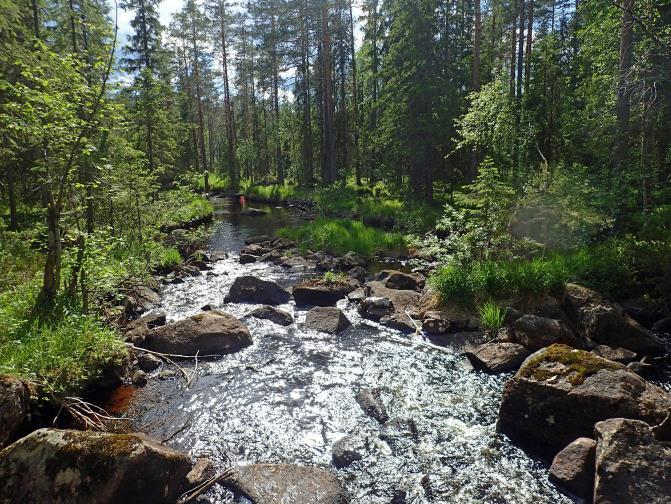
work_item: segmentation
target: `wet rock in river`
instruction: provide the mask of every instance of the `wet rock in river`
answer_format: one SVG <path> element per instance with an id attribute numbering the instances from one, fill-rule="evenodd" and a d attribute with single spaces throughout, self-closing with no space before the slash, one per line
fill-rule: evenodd
<path id="1" fill-rule="evenodd" d="M 147 286 L 133 286 L 128 292 L 126 296 L 126 312 L 130 315 L 136 315 L 150 310 L 160 304 L 160 299 L 159 295 Z"/>
<path id="2" fill-rule="evenodd" d="M 246 216 L 250 216 L 254 217 L 261 216 L 265 215 L 267 213 L 265 210 L 251 207 L 248 208 L 240 212 L 240 215 Z"/>
<path id="3" fill-rule="evenodd" d="M 490 342 L 478 346 L 465 352 L 465 354 L 471 363 L 476 369 L 480 369 L 490 373 L 498 373 L 517 369 L 529 355 L 529 351 L 524 346 L 514 343 L 506 343 Z"/>
<path id="4" fill-rule="evenodd" d="M 274 323 L 283 326 L 289 326 L 295 321 L 290 313 L 278 309 L 269 305 L 265 305 L 254 310 L 246 316 L 262 319 L 269 320 Z"/>
<path id="5" fill-rule="evenodd" d="M 355 398 L 365 414 L 383 424 L 390 418 L 381 397 L 381 390 L 377 388 L 365 388 L 358 391 Z"/>
<path id="6" fill-rule="evenodd" d="M 240 264 L 247 264 L 254 263 L 257 261 L 257 257 L 253 255 L 250 254 L 240 253 L 239 260 Z"/>
<path id="7" fill-rule="evenodd" d="M 385 286 L 383 282 L 377 281 L 366 282 L 365 287 L 368 297 L 386 297 L 393 303 L 394 310 L 399 312 L 404 313 L 406 309 L 410 309 L 414 311 L 420 299 L 420 294 L 412 290 L 405 290 L 391 289 Z"/>
<path id="8" fill-rule="evenodd" d="M 355 279 L 359 282 L 363 284 L 367 275 L 367 271 L 364 267 L 360 266 L 356 266 L 347 270 L 347 275 Z"/>
<path id="9" fill-rule="evenodd" d="M 418 327 L 408 313 L 395 311 L 380 318 L 380 324 L 405 333 L 409 333 L 417 331 Z"/>
<path id="10" fill-rule="evenodd" d="M 388 444 L 392 450 L 397 451 L 407 449 L 410 443 L 415 443 L 418 439 L 418 432 L 416 424 L 414 420 L 410 418 L 393 418 L 385 423 L 381 428 L 380 433 L 380 438 Z"/>
<path id="11" fill-rule="evenodd" d="M 332 458 L 334 465 L 338 468 L 344 468 L 363 458 L 364 441 L 354 436 L 344 436 L 334 443 L 332 449 Z"/>
<path id="12" fill-rule="evenodd" d="M 137 353 L 136 358 L 138 362 L 138 366 L 141 370 L 145 372 L 149 372 L 153 371 L 159 367 L 163 361 L 159 358 L 151 354 L 146 353 L 141 351 Z"/>
<path id="13" fill-rule="evenodd" d="M 161 312 L 157 312 L 155 313 L 147 314 L 133 321 L 129 322 L 126 326 L 126 330 L 131 330 L 144 324 L 149 329 L 165 325 L 166 321 L 166 314 Z"/>
<path id="14" fill-rule="evenodd" d="M 358 312 L 365 318 L 372 320 L 379 321 L 384 316 L 394 312 L 394 307 L 392 301 L 387 297 L 365 297 L 359 305 L 358 308 Z"/>
<path id="15" fill-rule="evenodd" d="M 263 246 L 259 244 L 251 244 L 246 246 L 240 251 L 240 255 L 250 255 L 255 257 L 259 257 L 271 251 L 271 249 Z"/>
<path id="16" fill-rule="evenodd" d="M 279 264 L 282 260 L 282 254 L 277 250 L 272 250 L 259 257 L 259 262 L 267 262 L 275 264 Z"/>
<path id="17" fill-rule="evenodd" d="M 12 377 L 6 376 L 0 376 L 0 447 L 4 446 L 11 438 L 28 414 L 29 410 L 30 390 L 27 384 L 22 381 Z"/>
<path id="18" fill-rule="evenodd" d="M 234 468 L 233 475 L 226 479 L 223 484 L 239 495 L 243 495 L 255 504 L 345 504 L 349 502 L 347 495 L 335 475 L 327 471 L 318 468 L 286 464 L 253 464 Z"/>
<path id="19" fill-rule="evenodd" d="M 277 283 L 272 281 L 262 280 L 253 276 L 248 275 L 237 277 L 235 280 L 224 300 L 225 303 L 237 302 L 240 303 L 254 303 L 274 305 L 288 303 L 291 298 L 289 292 L 282 288 Z"/>
<path id="20" fill-rule="evenodd" d="M 358 284 L 354 281 L 350 279 L 327 281 L 323 279 L 314 279 L 302 282 L 294 287 L 292 293 L 297 305 L 302 306 L 308 305 L 317 306 L 334 306 L 339 301 L 358 288 Z"/>
<path id="21" fill-rule="evenodd" d="M 597 343 L 615 347 L 627 348 L 637 353 L 659 353 L 663 352 L 663 347 L 657 338 L 634 320 L 619 307 L 604 298 L 596 292 L 576 284 L 567 284 L 562 306 L 569 319 L 581 336 Z"/>
<path id="22" fill-rule="evenodd" d="M 186 487 L 186 476 L 191 468 L 190 457 L 162 445 L 142 434 L 116 434 L 87 431 L 40 429 L 23 438 L 0 452 L 0 494 L 6 502 L 27 503 L 89 503 L 93 502 L 122 503 L 174 503 Z"/>
<path id="23" fill-rule="evenodd" d="M 186 476 L 189 487 L 194 487 L 203 483 L 214 477 L 216 473 L 213 463 L 208 458 L 198 458 L 192 469 Z"/>
<path id="24" fill-rule="evenodd" d="M 581 437 L 572 442 L 558 453 L 553 460 L 549 472 L 549 480 L 562 489 L 576 496 L 589 501 L 592 498 L 594 483 L 596 443 L 592 438 Z"/>
<path id="25" fill-rule="evenodd" d="M 366 296 L 365 292 L 363 288 L 358 288 L 346 295 L 346 297 L 349 301 L 355 303 L 359 303 L 363 301 L 366 297 Z"/>
<path id="26" fill-rule="evenodd" d="M 308 329 L 331 334 L 337 334 L 343 331 L 349 327 L 351 323 L 340 309 L 333 307 L 324 307 L 318 306 L 311 309 L 306 315 L 304 326 Z"/>
<path id="27" fill-rule="evenodd" d="M 648 504 L 659 504 L 668 503 L 671 495 L 671 446 L 655 439 L 649 425 L 643 421 L 621 418 L 616 418 L 596 423 L 595 430 L 597 437 L 596 460 L 596 474 L 594 488 L 594 504 L 610 504 L 644 502 Z"/>
<path id="28" fill-rule="evenodd" d="M 643 420 L 653 425 L 662 421 L 671 407 L 671 395 L 660 388 L 648 382 L 622 365 L 564 345 L 552 345 L 529 356 L 514 377 L 505 384 L 499 415 L 498 429 L 519 442 L 530 447 L 544 447 L 556 452 L 578 437 L 591 435 L 595 423 L 609 418 L 624 417 Z"/>
<path id="29" fill-rule="evenodd" d="M 246 245 L 257 244 L 262 244 L 266 242 L 270 243 L 272 240 L 271 236 L 265 235 L 256 235 L 258 236 L 253 236 L 246 239 L 245 242 Z"/>
<path id="30" fill-rule="evenodd" d="M 632 361 L 636 358 L 636 353 L 624 348 L 614 348 L 604 345 L 599 345 L 591 350 L 591 353 L 598 356 L 609 360 L 626 364 Z"/>
<path id="31" fill-rule="evenodd" d="M 138 387 L 142 387 L 146 385 L 148 380 L 146 372 L 145 372 L 141 370 L 137 370 L 133 373 L 132 378 L 132 384 Z"/>
<path id="32" fill-rule="evenodd" d="M 561 343 L 576 347 L 582 347 L 582 345 L 578 340 L 569 326 L 563 320 L 552 319 L 528 314 L 517 319 L 513 326 L 516 339 L 517 342 L 523 345 L 532 351 L 538 350 L 544 347 L 557 343 Z"/>
<path id="33" fill-rule="evenodd" d="M 252 339 L 247 327 L 233 316 L 217 310 L 197 314 L 187 318 L 152 330 L 148 333 L 144 343 L 146 347 L 157 352 L 184 355 L 204 355 L 232 353 L 252 344 Z"/>

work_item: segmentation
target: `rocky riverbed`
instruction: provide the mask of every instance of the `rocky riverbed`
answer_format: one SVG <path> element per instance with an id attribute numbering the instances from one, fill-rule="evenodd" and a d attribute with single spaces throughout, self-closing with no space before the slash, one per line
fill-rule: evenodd
<path id="1" fill-rule="evenodd" d="M 47 476 L 57 468 L 95 483 L 110 503 L 137 491 L 127 479 L 138 464 L 153 463 L 158 472 L 140 476 L 154 485 L 168 477 L 174 484 L 152 498 L 156 502 L 173 502 L 181 492 L 232 466 L 224 479 L 199 497 L 201 502 L 437 503 L 442 502 L 558 503 L 582 500 L 600 502 L 662 502 L 671 494 L 669 432 L 671 401 L 662 369 L 664 343 L 628 316 L 620 307 L 581 286 L 569 286 L 564 297 L 540 299 L 532 306 L 511 301 L 505 328 L 495 333 L 480 330 L 475 315 L 457 307 L 441 306 L 426 288 L 424 276 L 352 254 L 334 258 L 321 254 L 299 254 L 292 242 L 271 238 L 275 228 L 298 222 L 290 210 L 262 206 L 257 213 L 243 212 L 232 200 L 218 200 L 211 246 L 183 269 L 165 276 L 148 314 L 128 326 L 126 336 L 138 349 L 131 384 L 119 388 L 105 406 L 124 419 L 108 425 L 126 437 L 38 431 L 6 449 L 0 456 L 0 471 L 8 475 L 8 495 L 20 497 L 24 478 L 36 478 L 35 492 L 52 492 L 58 485 Z M 123 460 L 106 478 L 80 465 L 73 468 L 63 456 L 62 467 L 24 472 L 41 445 L 52 458 L 80 449 L 98 467 Z M 21 384 L 9 383 L 1 390 L 16 391 L 19 405 L 23 404 Z M 323 271 L 341 272 L 324 280 Z M 82 493 L 81 486 L 70 486 L 70 491 Z M 133 437 L 137 430 L 151 437 Z"/>

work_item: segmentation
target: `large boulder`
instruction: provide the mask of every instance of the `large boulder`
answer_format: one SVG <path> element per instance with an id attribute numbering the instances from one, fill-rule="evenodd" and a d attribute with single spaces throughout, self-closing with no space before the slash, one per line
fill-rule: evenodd
<path id="1" fill-rule="evenodd" d="M 607 345 L 614 348 L 619 347 L 625 348 L 641 354 L 663 352 L 663 346 L 655 336 L 644 328 L 628 315 L 618 306 L 610 302 L 597 293 L 591 290 L 576 284 L 568 284 L 562 303 L 562 307 L 576 330 L 582 337 L 587 338 L 596 343 Z"/>
<path id="2" fill-rule="evenodd" d="M 230 476 L 222 483 L 237 494 L 245 497 L 255 504 L 345 504 L 349 502 L 347 495 L 335 475 L 325 470 L 312 467 L 284 464 L 254 464 L 237 467 Z"/>
<path id="3" fill-rule="evenodd" d="M 291 297 L 289 293 L 275 282 L 264 280 L 249 275 L 236 278 L 224 300 L 225 303 L 255 303 L 273 305 L 284 304 L 289 302 Z"/>
<path id="4" fill-rule="evenodd" d="M 319 306 L 334 306 L 339 300 L 344 298 L 359 287 L 358 283 L 355 279 L 347 278 L 331 281 L 327 281 L 323 279 L 315 279 L 305 281 L 293 287 L 293 296 L 297 305 L 302 306 L 306 305 Z"/>
<path id="5" fill-rule="evenodd" d="M 474 367 L 490 373 L 498 373 L 517 369 L 529 355 L 529 351 L 523 346 L 515 343 L 497 342 L 489 342 L 478 346 L 465 352 L 466 356 Z"/>
<path id="6" fill-rule="evenodd" d="M 191 468 L 190 457 L 158 443 L 143 434 L 115 434 L 84 431 L 40 429 L 21 439 L 0 452 L 0 501 L 8 503 L 38 503 L 69 504 L 98 502 L 103 503 L 174 503 L 186 488 L 186 476 Z"/>
<path id="7" fill-rule="evenodd" d="M 596 460 L 596 474 L 594 488 L 594 504 L 611 504 L 644 502 L 648 504 L 667 504 L 671 498 L 671 446 L 655 439 L 649 425 L 642 421 L 620 418 L 614 418 L 596 424 L 595 429 L 597 437 Z"/>
<path id="8" fill-rule="evenodd" d="M 637 375 L 622 365 L 564 345 L 552 345 L 529 356 L 518 371 L 505 385 L 499 413 L 498 429 L 523 445 L 549 450 L 554 453 L 578 437 L 591 436 L 595 422 L 617 417 L 640 419 L 655 425 L 663 421 L 671 406 L 671 395 Z"/>
<path id="9" fill-rule="evenodd" d="M 576 347 L 583 347 L 580 343 L 569 326 L 562 320 L 553 319 L 527 314 L 516 320 L 514 324 L 514 331 L 517 342 L 523 345 L 532 351 L 538 350 L 544 347 L 557 343 L 561 343 Z"/>
<path id="10" fill-rule="evenodd" d="M 392 289 L 387 287 L 384 282 L 378 281 L 372 281 L 365 284 L 365 290 L 368 297 L 384 298 L 385 297 L 391 301 L 396 311 L 404 312 L 407 309 L 414 312 L 420 299 L 420 294 L 413 290 Z"/>
<path id="11" fill-rule="evenodd" d="M 349 327 L 351 323 L 340 309 L 333 307 L 318 307 L 311 308 L 306 315 L 304 326 L 308 329 L 310 329 L 331 334 L 337 334 L 343 331 Z"/>
<path id="12" fill-rule="evenodd" d="M 479 320 L 477 315 L 473 310 L 454 302 L 443 302 L 439 294 L 431 289 L 427 289 L 421 296 L 417 303 L 417 311 L 420 319 L 440 320 L 437 326 L 444 327 L 446 332 L 457 332 L 467 330 L 474 330 L 478 328 L 479 324 Z M 396 291 L 399 292 L 408 292 L 406 291 Z"/>
<path id="13" fill-rule="evenodd" d="M 248 328 L 241 322 L 231 315 L 217 310 L 213 310 L 194 315 L 185 319 L 153 329 L 147 335 L 144 342 L 144 347 L 158 352 L 185 355 L 200 355 L 225 354 L 237 351 L 252 344 L 252 339 Z"/>
<path id="14" fill-rule="evenodd" d="M 384 282 L 385 287 L 392 289 L 403 290 L 410 290 L 421 291 L 425 285 L 425 277 L 418 273 L 407 273 L 395 270 L 381 270 L 376 276 L 375 280 L 377 281 Z"/>
<path id="15" fill-rule="evenodd" d="M 0 376 L 0 447 L 4 446 L 11 438 L 23 421 L 29 412 L 30 389 L 24 382 L 15 378 L 7 376 Z"/>
<path id="16" fill-rule="evenodd" d="M 572 442 L 557 454 L 553 460 L 549 472 L 549 480 L 564 490 L 587 501 L 591 500 L 593 492 L 594 482 L 595 462 L 596 442 L 590 438 L 581 437 Z"/>
<path id="17" fill-rule="evenodd" d="M 289 313 L 269 305 L 265 305 L 254 310 L 246 316 L 262 319 L 269 320 L 274 323 L 283 326 L 288 326 L 293 324 L 294 320 L 291 314 Z"/>

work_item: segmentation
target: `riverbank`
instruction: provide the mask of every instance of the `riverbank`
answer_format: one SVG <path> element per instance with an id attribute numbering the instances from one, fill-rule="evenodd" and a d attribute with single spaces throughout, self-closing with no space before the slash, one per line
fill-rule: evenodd
<path id="1" fill-rule="evenodd" d="M 206 199 L 183 190 L 159 193 L 148 212 L 128 217 L 128 222 L 119 222 L 117 229 L 101 229 L 85 236 L 85 247 L 82 254 L 77 237 L 64 237 L 62 278 L 63 286 L 54 307 L 47 313 L 41 313 L 37 303 L 44 257 L 42 249 L 44 239 L 39 226 L 15 232 L 1 229 L 0 264 L 5 274 L 0 292 L 0 374 L 21 379 L 30 384 L 37 404 L 44 401 L 57 406 L 65 397 L 83 395 L 106 379 L 112 370 L 123 365 L 127 358 L 126 349 L 115 328 L 116 323 L 128 316 L 134 316 L 138 305 L 156 303 L 159 297 L 147 285 L 154 274 L 176 266 L 187 257 L 180 253 L 180 243 L 167 241 L 167 235 L 160 229 L 173 228 L 183 222 L 187 224 L 211 218 L 212 206 Z M 194 242 L 197 231 L 191 237 L 183 236 L 181 241 Z"/>

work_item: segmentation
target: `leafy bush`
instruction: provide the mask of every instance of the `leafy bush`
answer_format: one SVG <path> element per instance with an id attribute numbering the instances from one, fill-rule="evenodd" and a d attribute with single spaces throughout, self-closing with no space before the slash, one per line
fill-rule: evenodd
<path id="1" fill-rule="evenodd" d="M 494 330 L 501 328 L 504 324 L 505 314 L 505 309 L 499 306 L 493 301 L 490 300 L 482 304 L 479 309 L 480 320 L 483 327 Z"/>
<path id="2" fill-rule="evenodd" d="M 404 245 L 404 237 L 398 233 L 388 232 L 375 228 L 367 226 L 360 222 L 346 219 L 331 219 L 321 218 L 297 228 L 283 228 L 279 231 L 279 235 L 297 240 L 303 250 L 321 250 L 336 254 L 343 254 L 349 251 L 353 251 L 365 255 L 370 255 L 377 251 L 401 251 Z"/>

